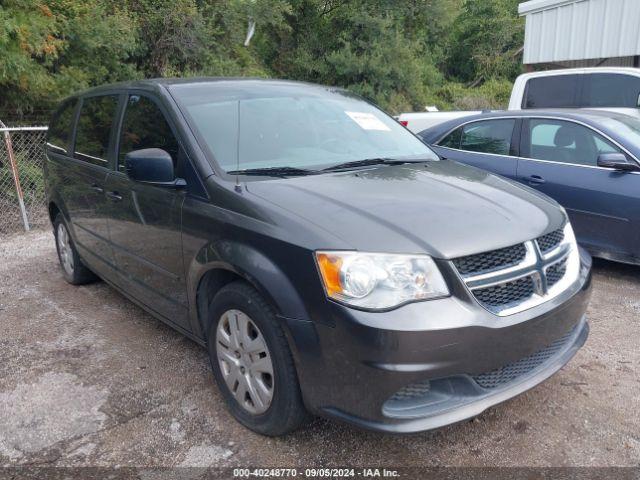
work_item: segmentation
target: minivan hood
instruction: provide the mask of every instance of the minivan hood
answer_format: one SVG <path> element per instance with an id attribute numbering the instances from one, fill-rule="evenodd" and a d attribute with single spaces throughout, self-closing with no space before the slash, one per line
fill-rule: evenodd
<path id="1" fill-rule="evenodd" d="M 408 253 L 427 253 L 438 258 L 452 258 L 508 246 L 535 238 L 562 225 L 566 217 L 559 206 L 549 198 L 502 178 L 478 169 L 447 160 L 395 166 L 382 165 L 367 169 L 264 181 L 248 182 L 247 191 L 324 229 L 345 242 L 345 247 L 362 251 Z M 333 245 L 316 245 L 311 248 L 341 248 Z"/>

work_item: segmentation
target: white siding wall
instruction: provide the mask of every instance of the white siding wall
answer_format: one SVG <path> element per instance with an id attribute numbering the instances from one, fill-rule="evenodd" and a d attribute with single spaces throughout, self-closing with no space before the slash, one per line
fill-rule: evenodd
<path id="1" fill-rule="evenodd" d="M 524 64 L 545 63 L 555 63 L 570 60 L 596 59 L 614 57 L 624 57 L 640 55 L 640 0 L 531 0 L 520 5 L 519 13 L 526 16 Z"/>

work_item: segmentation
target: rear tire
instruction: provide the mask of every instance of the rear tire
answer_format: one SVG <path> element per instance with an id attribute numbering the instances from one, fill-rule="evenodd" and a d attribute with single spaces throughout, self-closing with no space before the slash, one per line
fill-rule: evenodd
<path id="1" fill-rule="evenodd" d="M 215 296 L 210 305 L 210 325 L 207 342 L 209 355 L 215 379 L 229 409 L 235 418 L 246 427 L 258 433 L 269 436 L 281 436 L 298 428 L 309 418 L 303 403 L 293 359 L 285 335 L 271 306 L 255 289 L 243 282 L 234 282 L 222 288 Z"/>
<path id="2" fill-rule="evenodd" d="M 97 278 L 94 273 L 90 270 L 82 263 L 72 239 L 66 221 L 60 212 L 56 217 L 53 224 L 55 241 L 57 253 L 64 279 L 69 283 L 73 285 L 82 285 L 96 280 Z"/>

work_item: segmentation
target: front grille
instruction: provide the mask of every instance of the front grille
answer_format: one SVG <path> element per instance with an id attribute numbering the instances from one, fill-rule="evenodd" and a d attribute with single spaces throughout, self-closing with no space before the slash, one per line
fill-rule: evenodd
<path id="1" fill-rule="evenodd" d="M 552 250 L 558 246 L 563 241 L 564 237 L 564 233 L 563 229 L 559 229 L 550 233 L 537 238 L 536 241 L 541 252 L 546 253 Z"/>
<path id="2" fill-rule="evenodd" d="M 547 285 L 548 289 L 554 285 L 563 278 L 566 272 L 567 266 L 567 261 L 566 259 L 553 265 L 546 270 Z"/>
<path id="3" fill-rule="evenodd" d="M 494 286 L 474 290 L 473 293 L 479 302 L 492 311 L 497 307 L 502 307 L 509 304 L 523 301 L 530 297 L 534 294 L 534 285 L 531 277 L 524 277 L 519 279 Z"/>
<path id="4" fill-rule="evenodd" d="M 429 393 L 430 389 L 430 382 L 428 380 L 408 385 L 404 387 L 393 395 L 389 400 L 394 401 L 400 402 L 414 399 L 424 397 Z"/>
<path id="5" fill-rule="evenodd" d="M 564 241 L 564 227 L 523 243 L 512 246 L 457 258 L 451 261 L 470 292 L 483 307 L 499 316 L 507 316 L 541 304 L 561 293 L 560 285 L 567 275 L 567 260 L 574 246 Z M 552 292 L 548 289 L 556 285 Z"/>
<path id="6" fill-rule="evenodd" d="M 516 265 L 524 260 L 526 255 L 526 250 L 524 244 L 518 244 L 513 246 L 473 255 L 458 258 L 452 261 L 461 275 L 474 275 L 493 271 L 510 267 Z"/>
<path id="7" fill-rule="evenodd" d="M 531 355 L 492 371 L 472 376 L 473 379 L 477 384 L 486 389 L 493 389 L 501 386 L 529 373 L 544 363 L 558 353 L 571 337 L 575 330 L 572 330 L 548 346 Z"/>

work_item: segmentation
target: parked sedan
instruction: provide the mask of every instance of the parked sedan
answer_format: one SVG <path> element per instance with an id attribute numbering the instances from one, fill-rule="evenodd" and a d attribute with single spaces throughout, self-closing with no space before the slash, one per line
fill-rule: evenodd
<path id="1" fill-rule="evenodd" d="M 566 364 L 587 339 L 586 309 L 590 292 L 590 256 L 577 246 L 570 222 L 556 202 L 489 173 L 443 160 L 396 121 L 361 98 L 340 89 L 290 82 L 260 80 L 161 79 L 99 87 L 66 99 L 53 116 L 47 138 L 46 189 L 62 274 L 70 284 L 83 284 L 98 275 L 149 312 L 207 348 L 216 381 L 232 414 L 244 425 L 266 435 L 282 435 L 301 425 L 310 411 L 374 430 L 406 432 L 435 428 L 469 418 L 542 382 Z"/>
<path id="2" fill-rule="evenodd" d="M 554 198 L 566 208 L 579 241 L 592 255 L 627 263 L 640 264 L 640 120 L 623 114 L 588 110 L 528 110 L 520 112 L 495 112 L 451 121 L 423 131 L 417 134 L 443 157 L 481 168 L 518 181 Z"/>

